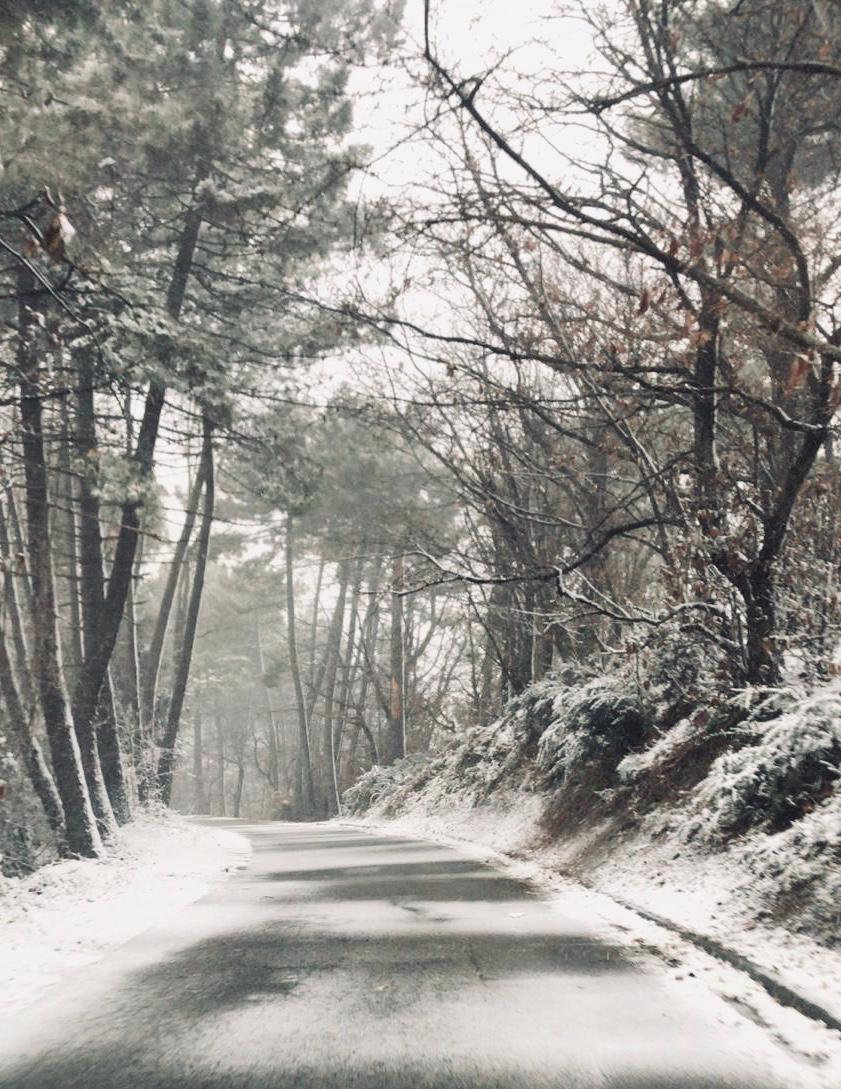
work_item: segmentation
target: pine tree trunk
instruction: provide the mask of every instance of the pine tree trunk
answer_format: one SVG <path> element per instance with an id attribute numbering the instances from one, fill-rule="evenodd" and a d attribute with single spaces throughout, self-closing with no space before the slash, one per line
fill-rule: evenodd
<path id="1" fill-rule="evenodd" d="M 144 721 L 142 717 L 140 705 L 140 665 L 137 638 L 136 588 L 137 574 L 135 574 L 127 599 L 123 629 L 123 683 L 121 691 L 121 697 L 130 716 L 131 726 L 131 749 L 135 770 L 140 761 L 144 732 Z M 136 573 L 140 566 L 140 555 L 135 565 Z"/>
<path id="2" fill-rule="evenodd" d="M 106 674 L 100 695 L 100 701 L 97 713 L 97 741 L 102 772 L 114 814 L 119 824 L 126 824 L 132 817 L 132 796 L 120 739 L 117 709 L 117 704 L 110 667 Z"/>
<path id="3" fill-rule="evenodd" d="M 266 702 L 267 726 L 267 736 L 269 752 L 269 762 L 268 777 L 272 790 L 276 793 L 279 788 L 279 758 L 277 725 L 271 703 L 270 690 L 263 680 L 262 686 Z M 261 678 L 265 678 L 265 663 L 262 645 L 259 617 L 258 612 L 255 617 L 257 649 Z"/>
<path id="4" fill-rule="evenodd" d="M 182 641 L 178 653 L 165 730 L 162 739 L 158 770 L 158 782 L 163 802 L 169 806 L 171 795 L 175 748 L 188 681 L 202 597 L 214 510 L 215 490 L 212 437 L 214 428 L 205 413 L 202 422 L 202 438 L 201 473 L 204 483 L 202 515 L 196 546 L 195 564 Z"/>
<path id="5" fill-rule="evenodd" d="M 311 613 L 309 652 L 309 659 L 307 672 L 308 678 L 307 682 L 311 700 L 315 700 L 315 695 L 319 686 L 316 682 L 316 655 L 318 628 L 318 621 L 323 579 L 326 563 L 323 546 L 320 553 Z"/>
<path id="6" fill-rule="evenodd" d="M 378 595 L 380 576 L 379 566 L 377 566 L 369 579 L 368 589 L 369 603 L 363 623 L 359 644 L 360 654 L 364 661 L 360 691 L 356 707 L 357 715 L 348 758 L 349 776 L 354 768 L 360 730 L 364 733 L 369 744 L 372 765 L 380 763 L 380 756 L 375 737 L 366 720 L 368 695 L 371 679 L 376 677 L 377 664 L 367 648 L 376 646 L 379 629 L 380 613 Z"/>
<path id="7" fill-rule="evenodd" d="M 112 658 L 134 571 L 134 563 L 140 527 L 140 502 L 135 499 L 126 502 L 121 511 L 121 522 L 96 638 L 85 646 L 85 661 L 73 695 L 73 719 L 81 733 L 91 731 L 99 703 L 100 693 Z M 152 383 L 147 394 L 146 405 L 134 459 L 143 477 L 151 472 L 156 438 L 165 395 L 164 387 L 157 383 Z"/>
<path id="8" fill-rule="evenodd" d="M 31 615 L 33 599 L 32 581 L 30 577 L 26 543 L 22 529 L 17 504 L 12 486 L 6 485 L 6 498 L 9 523 L 10 543 L 18 561 L 17 565 L 20 577 L 19 584 L 19 600 L 27 615 Z"/>
<path id="9" fill-rule="evenodd" d="M 105 609 L 104 560 L 101 536 L 99 458 L 94 399 L 95 374 L 91 358 L 85 353 L 79 358 L 76 412 L 76 446 L 80 461 L 87 469 L 81 473 L 79 484 L 80 531 L 79 538 L 81 614 L 85 655 L 100 641 Z M 84 716 L 75 724 L 92 802 L 101 829 L 108 829 L 115 818 L 120 824 L 127 823 L 131 814 L 129 794 L 121 757 L 110 677 L 107 668 L 100 685 L 95 716 Z"/>
<path id="10" fill-rule="evenodd" d="M 204 482 L 203 460 L 190 490 L 184 521 L 167 574 L 167 578 L 158 611 L 142 680 L 140 699 L 142 721 L 150 726 L 154 723 L 158 683 L 163 650 L 177 588 L 198 511 L 199 502 Z"/>
<path id="11" fill-rule="evenodd" d="M 122 657 L 124 664 L 117 674 L 119 678 L 117 692 L 131 719 L 131 751 L 135 790 L 140 796 L 145 758 L 146 723 L 142 714 L 140 694 L 141 684 L 141 661 L 138 641 L 137 588 L 140 583 L 143 561 L 144 539 L 140 537 L 135 554 L 133 577 L 129 586 L 124 617 L 120 632 L 122 636 Z M 123 414 L 125 422 L 125 456 L 130 459 L 134 443 L 134 424 L 132 408 L 132 392 L 130 388 L 124 393 Z"/>
<path id="12" fill-rule="evenodd" d="M 405 736 L 404 698 L 405 676 L 403 599 L 399 592 L 403 587 L 403 558 L 401 553 L 394 557 L 392 574 L 389 690 L 387 728 L 383 757 L 383 764 L 390 764 L 404 757 L 406 753 Z"/>
<path id="13" fill-rule="evenodd" d="M 203 753 L 203 728 L 200 702 L 197 698 L 194 714 L 193 725 L 193 812 L 200 815 L 206 811 L 205 798 Z"/>
<path id="14" fill-rule="evenodd" d="M 59 443 L 59 474 L 62 482 L 61 499 L 65 529 L 66 557 L 66 577 L 69 606 L 69 642 L 71 650 L 72 669 L 68 672 L 71 680 L 81 667 L 83 657 L 82 634 L 82 622 L 78 558 L 78 533 L 76 520 L 74 475 L 70 455 L 72 438 L 70 431 L 69 411 L 66 397 L 61 400 L 61 433 Z"/>
<path id="15" fill-rule="evenodd" d="M 5 706 L 10 730 L 34 791 L 40 802 L 50 827 L 54 834 L 60 856 L 67 854 L 66 830 L 63 807 L 55 782 L 37 739 L 33 736 L 27 712 L 25 708 L 15 679 L 13 666 L 4 637 L 0 636 L 0 688 Z"/>
<path id="16" fill-rule="evenodd" d="M 309 725 L 306 702 L 304 696 L 297 646 L 294 582 L 294 520 L 292 514 L 287 514 L 287 524 L 285 560 L 288 646 L 290 666 L 295 694 L 299 728 L 299 748 L 298 755 L 299 771 L 296 775 L 295 792 L 295 809 L 298 817 L 309 818 L 314 815 L 316 806 L 309 739 Z"/>
<path id="17" fill-rule="evenodd" d="M 350 617 L 344 659 L 342 665 L 342 678 L 338 705 L 340 713 L 338 729 L 334 731 L 334 750 L 335 754 L 337 803 L 339 807 L 343 790 L 341 750 L 343 739 L 347 725 L 351 690 L 361 655 L 361 648 L 357 647 L 356 633 L 359 620 L 359 608 L 362 574 L 366 545 L 364 540 L 360 547 L 360 554 L 353 577 L 352 592 L 349 610 Z"/>
<path id="18" fill-rule="evenodd" d="M 87 857 L 100 857 L 104 852 L 92 809 L 69 703 L 61 660 L 49 514 L 48 475 L 43 434 L 40 374 L 37 352 L 38 323 L 32 304 L 35 279 L 22 265 L 18 283 L 19 319 L 17 362 L 20 379 L 20 412 L 26 493 L 27 549 L 32 590 L 33 649 L 32 659 L 44 723 L 49 741 L 56 784 L 64 809 L 68 849 L 73 853 Z"/>
<path id="19" fill-rule="evenodd" d="M 4 597 L 8 622 L 10 626 L 17 676 L 23 702 L 28 706 L 34 701 L 35 696 L 24 624 L 22 616 L 18 591 L 21 576 L 14 571 L 17 565 L 11 547 L 5 509 L 0 500 L 0 556 L 2 556 L 4 571 Z"/>
<path id="20" fill-rule="evenodd" d="M 216 768 L 218 796 L 218 816 L 226 817 L 225 771 L 225 753 L 224 734 L 221 716 L 217 706 L 215 718 L 217 749 L 217 764 Z"/>
<path id="21" fill-rule="evenodd" d="M 323 766 L 322 793 L 324 814 L 330 816 L 338 812 L 340 805 L 337 782 L 334 725 L 336 719 L 334 701 L 346 602 L 347 589 L 350 577 L 350 560 L 343 560 L 340 564 L 338 573 L 339 591 L 330 625 L 326 650 L 327 662 L 324 696 Z"/>

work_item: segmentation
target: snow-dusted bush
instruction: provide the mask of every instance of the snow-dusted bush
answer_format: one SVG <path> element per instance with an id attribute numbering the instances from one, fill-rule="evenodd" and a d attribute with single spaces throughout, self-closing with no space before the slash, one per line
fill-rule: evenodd
<path id="1" fill-rule="evenodd" d="M 504 787 L 528 788 L 541 735 L 555 722 L 555 702 L 563 688 L 560 680 L 547 678 L 533 685 L 509 702 L 501 716 L 491 723 L 470 728 L 436 756 L 411 756 L 388 767 L 375 766 L 363 775 L 343 796 L 343 811 L 357 815 L 376 805 L 393 805 L 398 809 L 422 788 L 429 804 L 454 802 L 454 795 L 459 795 L 458 805 L 477 805 L 494 792 Z"/>
<path id="2" fill-rule="evenodd" d="M 804 698 L 796 708 L 766 721 L 748 720 L 743 727 L 745 744 L 725 753 L 715 761 L 695 797 L 703 812 L 692 830 L 707 839 L 725 838 L 744 833 L 753 828 L 780 831 L 814 808 L 828 793 L 841 772 L 841 691 L 834 684 Z"/>
<path id="3" fill-rule="evenodd" d="M 553 721 L 541 736 L 536 762 L 549 784 L 558 784 L 587 777 L 595 788 L 604 785 L 605 775 L 611 776 L 622 758 L 642 745 L 646 736 L 646 712 L 636 686 L 622 676 L 594 678 L 581 686 L 560 689 L 553 702 Z"/>
<path id="4" fill-rule="evenodd" d="M 418 754 L 408 756 L 388 766 L 375 765 L 360 777 L 342 796 L 342 809 L 346 814 L 360 814 L 401 787 L 428 765 L 429 757 Z"/>
<path id="5" fill-rule="evenodd" d="M 826 800 L 783 832 L 752 838 L 744 844 L 743 855 L 757 877 L 762 898 L 778 919 L 795 919 L 797 928 L 819 934 L 829 945 L 841 944 L 841 784 L 836 783 L 836 788 Z"/>
<path id="6" fill-rule="evenodd" d="M 472 777 L 477 786 L 492 788 L 504 780 L 528 778 L 542 738 L 552 726 L 556 718 L 555 705 L 560 692 L 564 690 L 558 678 L 546 678 L 534 684 L 510 701 L 501 717 L 488 727 L 474 731 L 468 747 L 477 768 Z"/>
<path id="7" fill-rule="evenodd" d="M 691 719 L 683 719 L 670 730 L 659 735 L 654 743 L 644 750 L 631 752 L 621 760 L 617 768 L 618 778 L 623 785 L 630 785 L 635 783 L 645 775 L 668 763 L 693 740 L 698 731 L 696 723 Z"/>

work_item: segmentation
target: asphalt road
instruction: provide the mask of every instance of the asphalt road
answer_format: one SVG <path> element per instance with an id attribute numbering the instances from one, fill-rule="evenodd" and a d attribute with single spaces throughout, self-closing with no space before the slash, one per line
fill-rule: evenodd
<path id="1" fill-rule="evenodd" d="M 149 930 L 2 1030 L 0 1086 L 6 1089 L 545 1089 L 798 1089 L 775 1065 L 774 1050 L 758 1029 L 720 1001 L 673 981 L 649 963 L 635 961 L 603 939 L 586 920 L 571 918 L 511 878 L 447 848 L 328 825 L 236 824 L 255 844 L 250 863 L 165 927 Z"/>

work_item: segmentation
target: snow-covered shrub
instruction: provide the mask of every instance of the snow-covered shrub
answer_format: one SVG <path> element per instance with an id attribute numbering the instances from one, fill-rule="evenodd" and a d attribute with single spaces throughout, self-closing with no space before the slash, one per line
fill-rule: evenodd
<path id="1" fill-rule="evenodd" d="M 692 713 L 667 728 L 655 725 L 650 732 L 654 739 L 646 748 L 632 752 L 622 760 L 617 768 L 617 776 L 621 784 L 633 792 L 635 810 L 640 813 L 662 804 L 673 804 L 693 790 L 706 776 L 715 760 L 724 752 L 745 745 L 745 710 L 726 702 L 696 707 Z"/>
<path id="2" fill-rule="evenodd" d="M 646 720 L 645 709 L 636 686 L 623 677 L 594 678 L 582 686 L 562 689 L 556 696 L 553 705 L 553 720 L 540 739 L 537 763 L 548 784 L 555 785 L 585 778 L 595 788 L 601 787 L 612 776 L 623 757 L 641 747 L 646 736 Z"/>
<path id="3" fill-rule="evenodd" d="M 482 785 L 491 788 L 505 780 L 528 778 L 534 761 L 538 754 L 541 740 L 556 720 L 555 706 L 560 692 L 564 691 L 564 682 L 555 677 L 547 677 L 531 686 L 510 701 L 501 717 L 489 727 L 474 732 L 471 749 L 479 755 L 484 766 L 481 777 Z"/>
<path id="4" fill-rule="evenodd" d="M 459 737 L 454 744 L 437 758 L 434 765 L 435 785 L 433 792 L 443 801 L 448 796 L 458 794 L 462 804 L 479 805 L 493 793 L 508 788 L 528 790 L 532 784 L 540 739 L 555 720 L 555 703 L 562 688 L 557 678 L 547 678 L 536 683 L 510 701 L 499 718 L 487 725 L 475 727 Z"/>
<path id="5" fill-rule="evenodd" d="M 841 782 L 837 782 L 833 792 L 826 800 L 787 829 L 780 833 L 752 838 L 743 846 L 744 857 L 756 875 L 762 898 L 773 912 L 777 920 L 789 919 L 800 929 L 818 935 L 830 945 L 841 945 Z"/>
<path id="6" fill-rule="evenodd" d="M 509 702 L 501 716 L 493 722 L 470 728 L 434 757 L 413 756 L 388 767 L 375 766 L 363 775 L 343 796 L 344 812 L 359 814 L 380 803 L 397 810 L 422 789 L 429 804 L 478 805 L 495 791 L 508 787 L 528 789 L 541 736 L 555 720 L 555 703 L 562 688 L 558 679 L 546 679 L 535 684 Z"/>
<path id="7" fill-rule="evenodd" d="M 749 720 L 743 724 L 745 744 L 724 754 L 715 761 L 697 793 L 697 802 L 704 812 L 692 828 L 707 839 L 726 838 L 745 833 L 753 828 L 777 831 L 787 828 L 827 796 L 841 773 L 841 694 L 837 686 L 829 686 L 803 699 L 797 708 L 765 721 Z"/>
<path id="8" fill-rule="evenodd" d="M 692 719 L 687 718 L 680 721 L 669 731 L 660 733 L 654 743 L 644 750 L 631 752 L 621 760 L 617 768 L 618 778 L 623 785 L 632 785 L 648 774 L 671 761 L 673 757 L 691 743 L 698 733 L 698 727 Z"/>
<path id="9" fill-rule="evenodd" d="M 418 754 L 408 756 L 388 766 L 375 765 L 362 775 L 342 796 L 342 810 L 348 814 L 361 814 L 408 782 L 428 765 L 430 759 L 426 756 Z"/>
<path id="10" fill-rule="evenodd" d="M 720 683 L 716 684 L 716 661 L 710 647 L 702 641 L 688 637 L 683 624 L 676 620 L 656 631 L 656 636 L 641 655 L 639 684 L 644 696 L 648 718 L 653 727 L 662 731 L 668 731 L 681 720 L 690 716 L 695 709 L 711 702 Z"/>

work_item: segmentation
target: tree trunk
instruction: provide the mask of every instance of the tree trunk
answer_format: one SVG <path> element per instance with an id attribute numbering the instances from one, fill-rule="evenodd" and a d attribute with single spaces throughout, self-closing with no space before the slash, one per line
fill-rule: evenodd
<path id="1" fill-rule="evenodd" d="M 212 438 L 213 426 L 205 413 L 202 422 L 203 430 L 202 441 L 201 474 L 204 480 L 204 494 L 201 523 L 197 540 L 195 564 L 182 642 L 178 654 L 172 692 L 168 709 L 166 726 L 161 743 L 161 752 L 158 767 L 158 781 L 162 799 L 168 806 L 171 795 L 175 747 L 188 680 L 202 596 L 214 510 L 215 492 Z"/>
<path id="2" fill-rule="evenodd" d="M 776 624 L 775 591 L 771 564 L 759 561 L 749 576 L 746 606 L 747 679 L 749 683 L 772 686 L 779 684 L 781 675 L 775 638 Z"/>
<path id="3" fill-rule="evenodd" d="M 32 733 L 28 716 L 15 681 L 14 671 L 4 637 L 0 634 L 0 687 L 12 735 L 17 742 L 16 747 L 25 767 L 34 791 L 42 806 L 49 825 L 55 836 L 59 854 L 66 855 L 67 851 L 65 818 L 61 800 L 54 780 L 39 743 Z"/>
<path id="4" fill-rule="evenodd" d="M 269 782 L 274 792 L 279 790 L 279 760 L 277 726 L 271 703 L 270 689 L 265 683 L 265 663 L 262 645 L 259 618 L 259 613 L 255 613 L 256 637 L 259 665 L 262 680 L 261 685 L 265 694 L 267 719 L 267 737 L 269 752 L 269 765 L 268 774 Z"/>
<path id="5" fill-rule="evenodd" d="M 30 304 L 34 288 L 34 277 L 22 265 L 18 285 L 19 302 L 18 306 L 19 328 L 17 359 L 20 381 L 20 412 L 25 473 L 29 568 L 33 595 L 33 648 L 32 659 L 44 722 L 47 731 L 56 783 L 64 809 L 68 849 L 72 852 L 87 857 L 100 857 L 103 851 L 86 784 L 80 751 L 73 725 L 61 659 L 50 530 L 48 480 L 42 423 L 41 378 L 37 355 L 38 320 Z"/>
<path id="6" fill-rule="evenodd" d="M 34 700 L 35 696 L 26 637 L 18 593 L 18 585 L 20 576 L 15 573 L 16 563 L 11 547 L 5 510 L 0 500 L 0 554 L 4 562 L 4 597 L 8 621 L 10 625 L 16 665 L 23 701 L 27 706 Z"/>
<path id="7" fill-rule="evenodd" d="M 341 717 L 338 725 L 338 729 L 334 734 L 334 748 L 336 764 L 336 779 L 337 797 L 339 805 L 343 791 L 341 749 L 348 719 L 351 691 L 361 656 L 361 649 L 357 647 L 357 629 L 359 621 L 359 607 L 364 556 L 366 546 L 363 540 L 353 579 L 349 612 L 350 616 L 344 659 L 342 665 L 342 679 L 338 705 Z M 356 727 L 357 736 L 360 727 Z"/>
<path id="8" fill-rule="evenodd" d="M 316 656 L 318 625 L 318 617 L 323 583 L 323 579 L 326 562 L 323 546 L 320 552 L 311 615 L 308 670 L 307 670 L 310 699 L 314 701 L 318 686 L 316 682 Z"/>
<path id="9" fill-rule="evenodd" d="M 203 728 L 200 702 L 197 698 L 194 712 L 193 727 L 193 812 L 200 815 L 206 811 L 205 798 L 203 752 Z"/>
<path id="10" fill-rule="evenodd" d="M 66 553 L 66 577 L 69 606 L 69 643 L 71 650 L 72 669 L 68 672 L 71 681 L 81 667 L 83 658 L 82 621 L 78 559 L 78 534 L 76 520 L 74 474 L 70 458 L 71 438 L 68 403 L 66 397 L 61 400 L 61 433 L 59 443 L 59 476 L 61 480 L 60 494 L 65 531 Z"/>
<path id="11" fill-rule="evenodd" d="M 225 753 L 224 734 L 221 716 L 217 706 L 215 716 L 216 737 L 217 745 L 217 764 L 218 816 L 226 817 L 225 774 Z"/>
<path id="12" fill-rule="evenodd" d="M 18 512 L 18 507 L 11 484 L 6 486 L 6 495 L 9 523 L 10 543 L 17 558 L 20 577 L 19 586 L 19 600 L 27 615 L 31 615 L 33 599 L 32 581 L 30 576 L 26 545 Z"/>
<path id="13" fill-rule="evenodd" d="M 105 606 L 104 561 L 100 528 L 101 522 L 98 450 L 94 398 L 95 375 L 91 358 L 84 352 L 79 359 L 77 396 L 76 445 L 80 461 L 87 469 L 81 473 L 79 485 L 80 535 L 79 540 L 81 613 L 85 654 L 99 642 Z M 107 829 L 114 816 L 121 825 L 131 818 L 129 792 L 122 763 L 111 682 L 107 667 L 100 685 L 95 716 L 82 718 L 75 724 L 92 803 L 101 828 Z"/>
<path id="14" fill-rule="evenodd" d="M 340 805 L 337 782 L 334 725 L 336 719 L 334 701 L 345 611 L 347 588 L 350 577 L 350 561 L 346 559 L 341 561 L 338 574 L 339 592 L 331 621 L 326 651 L 327 657 L 324 697 L 324 717 L 323 750 L 324 758 L 322 796 L 325 815 L 330 816 L 338 812 Z"/>
<path id="15" fill-rule="evenodd" d="M 135 789 L 140 795 L 145 757 L 145 744 L 146 724 L 141 712 L 140 697 L 141 673 L 141 661 L 138 643 L 138 619 L 136 605 L 136 597 L 142 571 L 144 539 L 140 537 L 135 554 L 133 577 L 130 582 L 123 621 L 120 631 L 122 639 L 122 667 L 116 672 L 119 679 L 117 691 L 121 702 L 130 715 L 131 727 L 131 751 Z M 125 456 L 130 459 L 134 443 L 134 423 L 132 409 L 132 392 L 130 388 L 124 393 L 123 414 L 125 422 Z"/>
<path id="16" fill-rule="evenodd" d="M 120 516 L 121 522 L 96 638 L 91 645 L 85 647 L 85 662 L 73 694 L 73 717 L 78 729 L 83 732 L 90 730 L 98 707 L 100 694 L 114 650 L 129 590 L 134 573 L 134 564 L 140 527 L 141 501 L 133 499 L 124 504 Z M 155 381 L 150 386 L 134 459 L 142 477 L 147 477 L 152 469 L 154 450 L 160 418 L 164 402 L 165 388 Z"/>
<path id="17" fill-rule="evenodd" d="M 364 733 L 370 748 L 372 765 L 380 763 L 380 756 L 375 737 L 366 720 L 368 693 L 371 680 L 376 678 L 377 663 L 368 648 L 375 648 L 379 630 L 380 612 L 378 596 L 380 577 L 379 563 L 370 577 L 368 586 L 369 602 L 360 635 L 359 646 L 360 654 L 364 662 L 359 696 L 356 705 L 357 715 L 348 758 L 349 776 L 354 766 L 360 730 Z"/>
<path id="18" fill-rule="evenodd" d="M 119 733 L 117 706 L 110 667 L 102 686 L 97 714 L 97 742 L 102 773 L 114 814 L 119 824 L 125 824 L 132 818 L 132 802 L 131 791 L 125 765 Z"/>
<path id="19" fill-rule="evenodd" d="M 290 665 L 295 693 L 299 728 L 299 749 L 298 756 L 299 768 L 295 784 L 295 803 L 296 813 L 299 817 L 310 818 L 315 814 L 315 796 L 309 739 L 309 726 L 307 706 L 304 696 L 297 646 L 294 581 L 294 517 L 287 513 L 287 524 L 285 560 L 288 648 Z"/>
<path id="20" fill-rule="evenodd" d="M 140 665 L 137 636 L 136 586 L 140 563 L 140 548 L 135 566 L 135 576 L 129 591 L 123 627 L 123 668 L 124 678 L 122 690 L 122 698 L 131 717 L 132 739 L 132 754 L 136 770 L 140 762 L 145 722 L 141 713 L 140 700 Z"/>
<path id="21" fill-rule="evenodd" d="M 241 806 L 245 777 L 245 767 L 244 762 L 237 763 L 237 778 L 235 786 L 232 806 L 233 812 L 232 814 L 234 818 L 240 818 L 241 812 Z"/>
<path id="22" fill-rule="evenodd" d="M 406 754 L 404 694 L 405 680 L 403 613 L 403 599 L 399 592 L 403 587 L 403 555 L 399 554 L 394 557 L 392 575 L 389 693 L 387 729 L 382 762 L 387 765 L 403 758 Z"/>
<path id="23" fill-rule="evenodd" d="M 154 731 L 155 707 L 162 654 L 178 584 L 198 510 L 199 502 L 204 482 L 203 459 L 188 496 L 185 518 L 168 571 L 147 658 L 141 687 L 140 702 L 142 720 Z"/>

